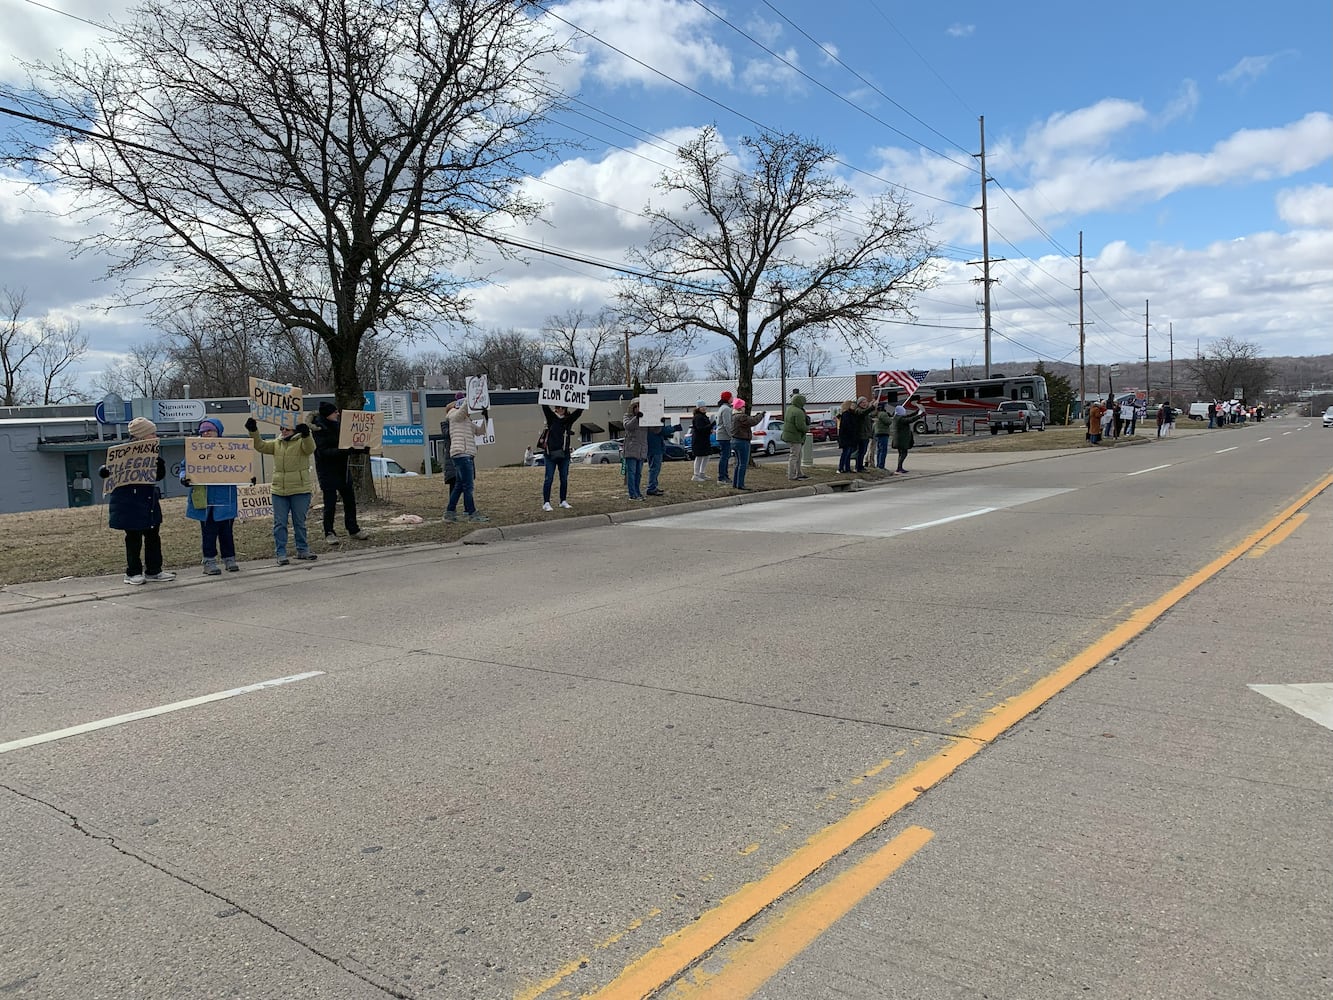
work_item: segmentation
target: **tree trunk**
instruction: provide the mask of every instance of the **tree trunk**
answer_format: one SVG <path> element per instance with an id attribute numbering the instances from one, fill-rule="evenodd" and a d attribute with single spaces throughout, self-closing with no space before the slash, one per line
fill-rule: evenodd
<path id="1" fill-rule="evenodd" d="M 332 372 L 332 379 L 336 404 L 339 409 L 363 410 L 365 406 L 365 397 L 357 371 L 357 354 L 355 346 L 349 349 L 342 338 L 328 338 L 324 341 L 329 350 Z M 357 460 L 358 456 L 354 454 L 349 459 L 348 467 L 359 507 L 374 502 L 377 496 L 370 462 Z"/>

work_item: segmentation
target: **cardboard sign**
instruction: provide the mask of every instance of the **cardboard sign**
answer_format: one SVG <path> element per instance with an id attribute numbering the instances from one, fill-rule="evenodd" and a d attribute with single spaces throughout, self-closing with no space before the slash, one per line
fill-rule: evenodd
<path id="1" fill-rule="evenodd" d="M 590 390 L 589 369 L 577 368 L 554 364 L 543 365 L 543 378 L 538 403 L 554 406 L 561 406 L 573 409 L 587 409 L 590 401 Z"/>
<path id="2" fill-rule="evenodd" d="M 483 434 L 474 434 L 474 441 L 478 447 L 492 444 L 496 441 L 493 418 L 487 418 L 485 421 L 485 430 Z"/>
<path id="3" fill-rule="evenodd" d="M 490 400 L 487 375 L 468 377 L 466 381 L 466 396 L 467 404 L 470 410 L 480 410 L 484 408 L 489 409 L 490 405 Z"/>
<path id="4" fill-rule="evenodd" d="M 382 439 L 382 413 L 371 411 L 342 410 L 340 416 L 340 424 L 338 447 L 342 449 L 380 448 Z"/>
<path id="5" fill-rule="evenodd" d="M 159 456 L 159 443 L 157 439 L 134 441 L 108 448 L 106 464 L 111 473 L 103 485 L 104 494 L 109 493 L 120 486 L 135 484 L 152 484 L 157 482 L 157 463 Z"/>
<path id="6" fill-rule="evenodd" d="M 292 385 L 272 382 L 254 377 L 249 377 L 249 406 L 251 415 L 258 421 L 294 429 L 301 420 L 303 405 L 303 389 Z"/>
<path id="7" fill-rule="evenodd" d="M 246 520 L 265 517 L 272 518 L 273 512 L 271 484 L 261 483 L 256 485 L 247 484 L 238 488 L 238 520 Z"/>
<path id="8" fill-rule="evenodd" d="M 247 439 L 226 439 L 197 437 L 185 439 L 185 474 L 195 485 L 224 484 L 249 484 L 254 474 L 254 449 L 251 441 Z"/>
<path id="9" fill-rule="evenodd" d="M 661 394 L 644 394 L 636 398 L 640 404 L 641 424 L 645 427 L 655 427 L 660 425 L 665 415 L 665 400 Z"/>

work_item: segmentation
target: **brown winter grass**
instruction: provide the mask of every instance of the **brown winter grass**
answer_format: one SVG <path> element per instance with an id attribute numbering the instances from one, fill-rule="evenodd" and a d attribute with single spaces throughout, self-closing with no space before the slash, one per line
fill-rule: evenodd
<path id="1" fill-rule="evenodd" d="M 108 528 L 106 506 L 0 514 L 0 586 L 24 582 L 116 574 L 124 571 L 123 533 Z M 542 468 L 510 468 L 479 471 L 476 492 L 478 509 L 500 525 L 559 519 L 573 515 L 608 513 L 646 506 L 659 507 L 731 493 L 713 483 L 691 483 L 692 463 L 675 462 L 664 464 L 661 481 L 667 497 L 650 497 L 643 506 L 629 502 L 616 465 L 571 467 L 569 499 L 575 510 L 546 513 L 541 510 Z M 481 525 L 468 522 L 449 524 L 440 521 L 447 497 L 439 475 L 386 480 L 378 500 L 360 510 L 359 522 L 371 533 L 365 541 L 346 539 L 339 510 L 335 527 L 345 551 L 413 543 L 457 541 Z M 984 434 L 948 441 L 922 436 L 918 443 L 951 452 L 1027 452 L 1087 447 L 1082 427 L 1052 427 L 1043 432 Z M 195 572 L 201 561 L 199 526 L 185 516 L 184 497 L 164 501 L 163 545 L 166 569 Z M 273 559 L 272 520 L 259 519 L 235 524 L 237 555 L 242 561 Z M 783 458 L 751 468 L 746 484 L 758 492 L 788 488 Z M 321 554 L 331 551 L 322 536 L 322 509 L 317 492 L 308 522 L 312 551 Z M 812 483 L 845 480 L 828 464 L 809 469 Z M 1155 426 L 1150 424 L 1141 434 L 1111 447 L 1147 445 L 1155 439 Z M 1176 435 L 1205 431 L 1206 424 L 1178 421 Z M 422 517 L 420 525 L 395 525 L 392 520 L 407 513 Z M 830 449 L 821 446 L 818 458 L 828 463 Z M 871 469 L 860 478 L 878 478 L 883 474 Z M 716 459 L 710 463 L 710 476 L 716 476 Z"/>

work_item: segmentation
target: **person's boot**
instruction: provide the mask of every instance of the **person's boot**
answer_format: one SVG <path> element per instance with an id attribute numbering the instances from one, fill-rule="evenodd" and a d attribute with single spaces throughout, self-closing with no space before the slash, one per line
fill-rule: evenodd
<path id="1" fill-rule="evenodd" d="M 216 558 L 208 557 L 203 560 L 203 575 L 221 575 L 222 570 L 219 566 Z"/>

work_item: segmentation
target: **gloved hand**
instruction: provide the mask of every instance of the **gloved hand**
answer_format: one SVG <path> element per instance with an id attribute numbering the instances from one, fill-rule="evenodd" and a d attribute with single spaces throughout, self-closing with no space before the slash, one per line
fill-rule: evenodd
<path id="1" fill-rule="evenodd" d="M 297 424 L 295 428 L 295 433 L 301 437 L 308 437 L 310 434 L 310 428 L 306 423 L 302 422 Z"/>
<path id="2" fill-rule="evenodd" d="M 257 485 L 257 477 L 253 476 L 252 476 L 250 480 L 250 483 L 253 487 L 253 485 Z"/>
<path id="3" fill-rule="evenodd" d="M 103 465 L 99 468 L 98 473 L 99 477 L 104 479 L 110 477 L 110 469 L 105 465 Z"/>
<path id="4" fill-rule="evenodd" d="M 258 430 L 258 426 L 257 421 L 252 417 L 248 417 L 244 425 L 247 431 L 253 433 Z"/>
<path id="5" fill-rule="evenodd" d="M 482 407 L 481 412 L 484 419 L 489 419 L 489 407 Z"/>
<path id="6" fill-rule="evenodd" d="M 182 476 L 180 480 L 181 484 L 186 487 L 192 487 L 192 482 L 189 477 Z"/>

